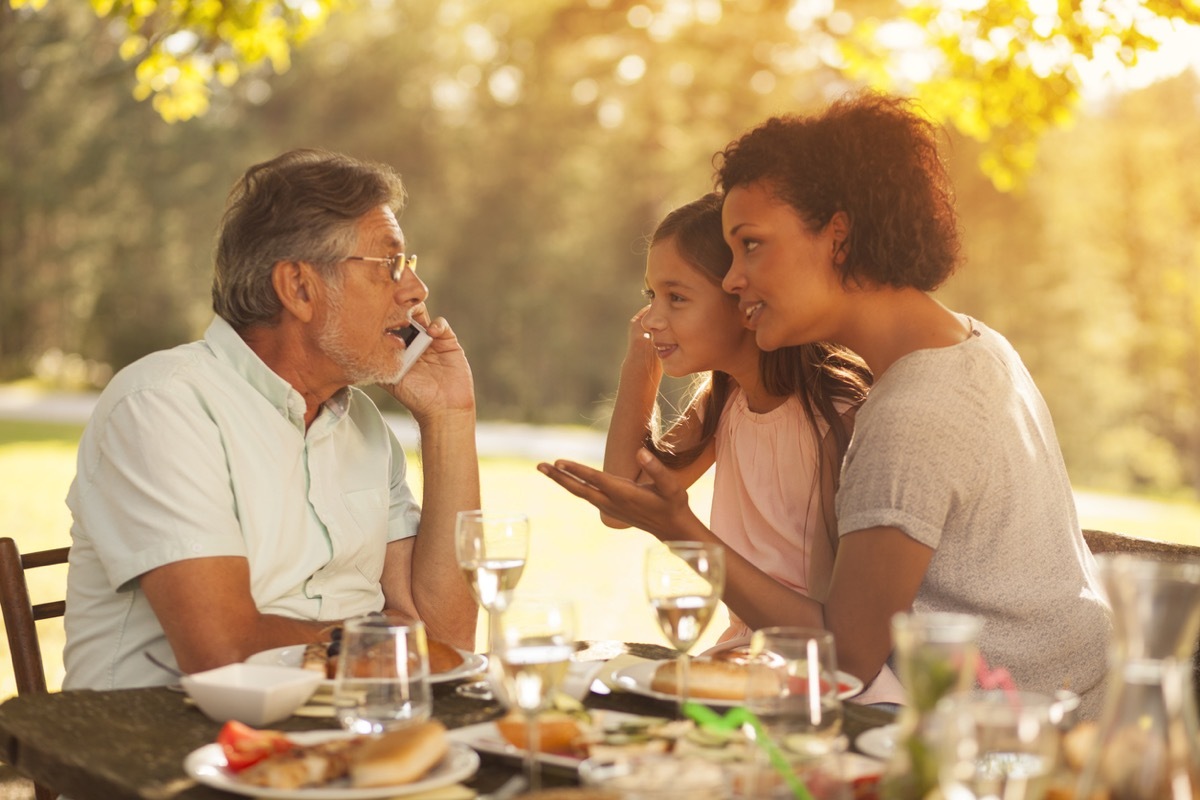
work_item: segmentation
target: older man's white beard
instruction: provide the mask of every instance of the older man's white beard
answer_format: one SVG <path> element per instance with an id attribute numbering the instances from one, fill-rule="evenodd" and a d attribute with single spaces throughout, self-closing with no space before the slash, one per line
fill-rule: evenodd
<path id="1" fill-rule="evenodd" d="M 374 365 L 366 362 L 364 356 L 352 349 L 345 340 L 340 324 L 342 320 L 344 311 L 340 301 L 331 298 L 331 313 L 323 327 L 318 333 L 318 343 L 323 353 L 339 367 L 347 377 L 347 383 L 352 385 L 391 384 L 398 382 L 401 374 L 401 367 L 399 363 L 388 365 Z"/>

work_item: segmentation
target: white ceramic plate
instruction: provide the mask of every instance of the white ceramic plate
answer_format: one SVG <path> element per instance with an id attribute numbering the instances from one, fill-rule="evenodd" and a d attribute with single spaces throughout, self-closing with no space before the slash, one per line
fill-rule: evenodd
<path id="1" fill-rule="evenodd" d="M 278 665 L 301 668 L 306 645 L 290 645 L 266 650 L 252 655 L 246 659 L 246 663 L 254 663 Z M 451 670 L 441 673 L 433 673 L 430 677 L 430 683 L 449 682 L 477 674 L 485 670 L 489 664 L 485 655 L 457 649 L 463 659 L 463 663 Z M 322 682 L 323 686 L 332 687 L 334 681 L 326 679 Z"/>
<path id="2" fill-rule="evenodd" d="M 866 730 L 856 738 L 855 743 L 858 750 L 867 755 L 883 760 L 888 760 L 894 752 L 896 744 L 896 735 L 899 728 L 897 724 L 894 723 Z"/>
<path id="3" fill-rule="evenodd" d="M 618 670 L 613 675 L 613 681 L 622 689 L 638 694 L 663 700 L 674 701 L 678 699 L 676 695 L 656 691 L 651 688 L 654 674 L 660 664 L 671 662 L 648 661 L 631 665 Z M 862 681 L 848 673 L 838 671 L 837 676 L 842 689 L 839 695 L 842 699 L 853 697 L 864 689 Z M 742 705 L 744 700 L 725 700 L 696 697 L 697 702 L 716 707 L 732 707 Z"/>
<path id="4" fill-rule="evenodd" d="M 200 783 L 221 790 L 241 795 L 272 800 L 374 800 L 409 795 L 449 785 L 473 776 L 479 765 L 479 756 L 469 747 L 452 741 L 446 756 L 422 779 L 412 783 L 380 787 L 353 788 L 340 781 L 325 786 L 296 789 L 274 789 L 249 785 L 241 782 L 226 767 L 226 760 L 219 744 L 213 743 L 200 747 L 185 758 L 184 767 L 188 775 Z M 299 744 L 311 744 L 355 735 L 344 731 L 309 731 L 288 734 L 289 738 Z"/>

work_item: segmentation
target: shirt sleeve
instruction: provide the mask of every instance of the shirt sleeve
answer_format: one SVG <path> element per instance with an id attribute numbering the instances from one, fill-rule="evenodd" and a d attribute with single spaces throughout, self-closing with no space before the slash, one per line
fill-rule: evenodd
<path id="1" fill-rule="evenodd" d="M 939 376 L 926 371 L 904 378 L 908 385 L 880 387 L 878 395 L 870 396 L 858 413 L 854 435 L 844 463 L 842 477 L 836 501 L 839 535 L 875 527 L 895 527 L 926 546 L 937 549 L 949 517 L 967 506 L 978 487 L 978 464 L 987 460 L 986 423 L 974 410 L 969 390 L 959 380 L 931 386 Z M 922 387 L 912 391 L 914 382 Z"/>
<path id="2" fill-rule="evenodd" d="M 388 542 L 395 541 L 417 535 L 421 513 L 421 508 L 414 496 L 407 479 L 407 461 L 405 452 L 393 432 L 388 428 L 389 443 L 392 451 L 391 466 L 390 491 L 391 499 L 389 513 Z"/>
<path id="3" fill-rule="evenodd" d="M 105 417 L 93 421 L 96 446 L 88 449 L 89 463 L 79 463 L 89 474 L 77 519 L 87 519 L 87 531 L 114 591 L 123 590 L 133 580 L 152 569 L 181 560 L 218 556 L 247 556 L 238 521 L 225 450 L 217 427 L 197 398 L 160 389 L 143 389 L 121 398 Z"/>

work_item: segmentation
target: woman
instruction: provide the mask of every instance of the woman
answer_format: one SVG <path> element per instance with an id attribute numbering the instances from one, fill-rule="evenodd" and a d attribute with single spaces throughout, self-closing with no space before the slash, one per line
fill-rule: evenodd
<path id="1" fill-rule="evenodd" d="M 718 155 L 718 182 L 725 193 L 723 228 L 735 260 L 722 285 L 736 296 L 763 350 L 818 341 L 832 341 L 860 354 L 876 380 L 858 415 L 835 503 L 840 541 L 825 603 L 776 591 L 755 597 L 738 597 L 736 573 L 748 567 L 734 558 L 729 565 L 732 607 L 752 626 L 781 623 L 823 625 L 836 635 L 839 665 L 860 677 L 875 675 L 890 653 L 889 618 L 902 610 L 966 612 L 984 619 L 980 650 L 992 667 L 1006 667 L 1021 689 L 1048 692 L 1064 687 L 1081 694 L 1081 716 L 1094 717 L 1101 708 L 1109 618 L 1076 517 L 1071 490 L 1048 410 L 1018 356 L 1005 339 L 979 322 L 945 308 L 929 294 L 951 274 L 960 256 L 950 184 L 937 150 L 935 128 L 900 100 L 866 93 L 837 103 L 821 115 L 776 117 L 741 137 Z M 686 496 L 654 457 L 644 451 L 637 457 L 655 486 L 638 488 L 565 461 L 543 472 L 602 509 L 665 540 L 712 537 L 685 512 Z"/>

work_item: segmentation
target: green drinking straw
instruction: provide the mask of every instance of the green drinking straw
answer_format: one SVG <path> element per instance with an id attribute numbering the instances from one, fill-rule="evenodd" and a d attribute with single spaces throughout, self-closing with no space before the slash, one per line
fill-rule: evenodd
<path id="1" fill-rule="evenodd" d="M 714 730 L 727 731 L 736 729 L 744 725 L 750 725 L 755 732 L 756 741 L 762 746 L 771 764 L 784 780 L 798 800 L 814 800 L 803 781 L 798 777 L 755 715 L 743 707 L 735 707 L 722 716 L 705 706 L 688 700 L 682 707 L 683 713 L 701 727 Z"/>

